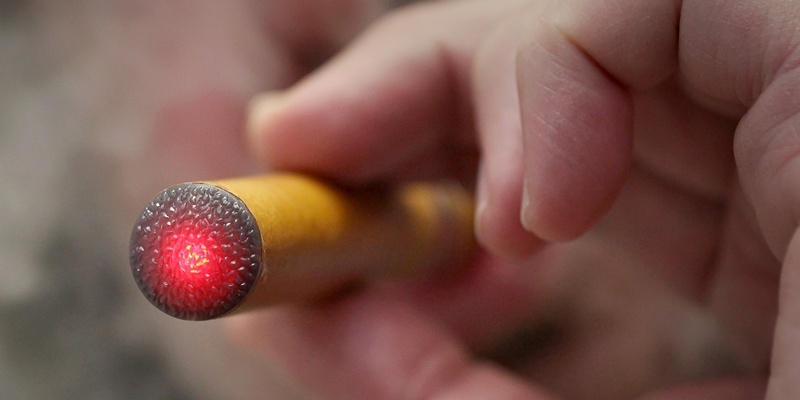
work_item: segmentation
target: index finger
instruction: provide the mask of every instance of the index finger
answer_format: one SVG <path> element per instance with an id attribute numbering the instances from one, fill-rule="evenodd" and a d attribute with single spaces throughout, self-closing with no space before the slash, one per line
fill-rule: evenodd
<path id="1" fill-rule="evenodd" d="M 471 52 L 482 33 L 520 1 L 515 0 L 496 4 L 470 1 L 419 4 L 396 12 L 378 23 L 335 59 L 275 101 L 255 106 L 251 130 L 254 146 L 270 167 L 305 171 L 345 180 L 360 181 L 412 176 L 417 178 L 444 175 L 456 169 L 469 170 L 473 168 L 476 151 L 472 129 L 468 74 Z"/>

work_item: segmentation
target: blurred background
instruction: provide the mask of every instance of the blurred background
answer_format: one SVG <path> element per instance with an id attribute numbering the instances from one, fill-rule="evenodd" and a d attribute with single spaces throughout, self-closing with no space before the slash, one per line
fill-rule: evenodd
<path id="1" fill-rule="evenodd" d="M 213 1 L 101 0 L 54 1 L 0 0 L 0 399 L 295 399 L 296 395 L 271 367 L 229 343 L 219 322 L 189 323 L 163 316 L 142 297 L 131 278 L 127 260 L 127 242 L 130 228 L 142 206 L 162 188 L 183 181 L 216 178 L 261 171 L 249 154 L 243 137 L 246 102 L 257 92 L 284 87 L 321 62 L 389 5 L 389 1 L 262 0 Z"/>

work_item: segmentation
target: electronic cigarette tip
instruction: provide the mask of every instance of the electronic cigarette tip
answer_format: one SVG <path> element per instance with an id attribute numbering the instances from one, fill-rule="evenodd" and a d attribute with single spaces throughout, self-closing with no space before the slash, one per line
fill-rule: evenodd
<path id="1" fill-rule="evenodd" d="M 187 320 L 209 320 L 235 312 L 254 310 L 278 304 L 322 301 L 344 290 L 378 279 L 429 276 L 465 262 L 473 249 L 472 229 L 473 209 L 471 196 L 463 188 L 446 183 L 411 183 L 398 186 L 351 189 L 299 174 L 270 174 L 259 176 L 177 185 L 162 192 L 149 203 L 136 221 L 130 241 L 130 263 L 135 281 L 148 300 L 168 315 Z"/>
<path id="2" fill-rule="evenodd" d="M 130 244 L 130 265 L 137 285 L 149 301 L 168 315 L 185 320 L 206 320 L 219 317 L 233 310 L 243 301 L 258 278 L 262 267 L 262 242 L 258 226 L 251 212 L 239 198 L 217 186 L 201 183 L 187 183 L 168 188 L 150 201 L 140 215 L 132 232 Z"/>

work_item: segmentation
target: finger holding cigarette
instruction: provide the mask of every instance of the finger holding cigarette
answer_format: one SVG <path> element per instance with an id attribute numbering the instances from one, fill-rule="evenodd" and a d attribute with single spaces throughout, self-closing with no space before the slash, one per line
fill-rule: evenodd
<path id="1" fill-rule="evenodd" d="M 415 183 L 395 188 L 351 190 L 320 180 L 297 174 L 277 174 L 218 181 L 186 183 L 168 188 L 153 199 L 140 214 L 132 233 L 130 245 L 130 261 L 133 275 L 140 289 L 152 304 L 173 317 L 189 320 L 206 320 L 280 303 L 316 301 L 371 279 L 428 275 L 467 260 L 473 246 L 472 224 L 473 212 L 471 197 L 459 186 L 452 184 Z"/>

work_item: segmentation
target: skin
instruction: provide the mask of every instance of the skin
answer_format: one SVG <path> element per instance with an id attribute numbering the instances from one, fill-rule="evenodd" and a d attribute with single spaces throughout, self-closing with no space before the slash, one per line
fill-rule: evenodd
<path id="1" fill-rule="evenodd" d="M 254 101 L 249 128 L 253 147 L 268 168 L 301 170 L 356 184 L 449 176 L 475 187 L 478 204 L 475 229 L 483 251 L 455 277 L 411 283 L 378 283 L 325 304 L 287 307 L 231 319 L 232 337 L 282 370 L 299 388 L 325 399 L 622 399 L 791 399 L 799 397 L 800 241 L 796 236 L 800 199 L 800 143 L 797 139 L 800 81 L 798 42 L 799 8 L 787 0 L 641 0 L 505 1 L 430 2 L 406 8 L 381 19 L 329 62 L 287 91 L 265 94 Z"/>

